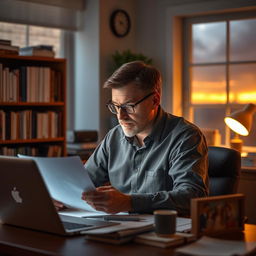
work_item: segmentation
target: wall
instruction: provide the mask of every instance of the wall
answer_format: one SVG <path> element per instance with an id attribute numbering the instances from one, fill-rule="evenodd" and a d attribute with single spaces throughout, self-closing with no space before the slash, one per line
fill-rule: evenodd
<path id="1" fill-rule="evenodd" d="M 100 37 L 99 10 L 100 0 L 88 0 L 86 3 L 86 8 L 79 18 L 79 23 L 83 24 L 75 34 L 75 58 L 74 68 L 75 72 L 74 85 L 69 85 L 74 87 L 75 92 L 74 113 L 75 116 L 74 121 L 74 130 L 90 129 L 99 130 L 99 117 L 100 113 L 99 104 L 99 89 L 100 73 L 99 69 Z"/>
<path id="2" fill-rule="evenodd" d="M 105 105 L 111 97 L 110 91 L 102 88 L 103 82 L 110 76 L 111 64 L 111 55 L 117 50 L 121 51 L 127 49 L 134 50 L 135 40 L 135 16 L 134 11 L 135 9 L 134 0 L 127 1 L 125 0 L 87 0 L 84 14 L 80 18 L 80 22 L 84 26 L 76 33 L 75 44 L 76 52 L 75 57 L 76 61 L 75 76 L 75 107 L 74 111 L 75 117 L 75 122 L 74 129 L 95 129 L 100 131 L 100 139 L 104 136 L 110 128 L 111 116 Z M 131 15 L 132 23 L 132 31 L 124 38 L 116 38 L 111 32 L 109 26 L 109 19 L 112 11 L 118 8 L 125 9 Z"/>

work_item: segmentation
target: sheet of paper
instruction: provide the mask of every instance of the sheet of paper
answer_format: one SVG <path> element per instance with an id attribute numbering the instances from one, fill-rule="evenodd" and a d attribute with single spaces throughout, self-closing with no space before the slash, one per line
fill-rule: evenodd
<path id="1" fill-rule="evenodd" d="M 82 233 L 86 234 L 98 235 L 109 234 L 115 232 L 119 232 L 123 231 L 132 230 L 134 229 L 135 231 L 141 228 L 150 227 L 153 229 L 153 217 L 154 216 L 145 214 L 146 215 L 140 215 L 141 219 L 142 218 L 144 219 L 140 221 L 117 221 L 121 224 L 119 225 L 112 226 L 100 228 L 93 230 L 89 230 Z"/>
<path id="2" fill-rule="evenodd" d="M 186 232 L 190 231 L 192 226 L 192 222 L 191 218 L 177 217 L 176 222 L 176 232 Z"/>
<path id="3" fill-rule="evenodd" d="M 98 213 L 103 214 L 102 212 L 98 212 L 81 199 L 82 192 L 85 191 L 94 190 L 95 187 L 82 163 L 81 159 L 77 156 L 71 157 L 54 157 L 50 158 L 46 157 L 32 157 L 21 155 L 17 155 L 21 158 L 32 158 L 36 163 L 49 191 L 52 198 L 62 202 L 66 206 L 90 212 Z"/>
<path id="4" fill-rule="evenodd" d="M 102 216 L 102 217 L 107 215 L 111 215 L 113 214 L 108 214 L 103 212 L 97 211 L 89 211 L 77 209 L 72 208 L 68 208 L 63 210 L 62 210 L 58 212 L 61 216 L 62 215 L 76 217 L 98 217 Z M 121 212 L 114 215 L 126 215 L 130 216 L 130 214 L 126 212 Z"/>
<path id="5" fill-rule="evenodd" d="M 225 240 L 213 238 L 205 236 L 193 243 L 183 247 L 178 248 L 175 252 L 182 253 L 189 255 L 202 256 L 224 256 L 243 255 L 252 251 L 256 249 L 256 242 L 250 242 Z"/>

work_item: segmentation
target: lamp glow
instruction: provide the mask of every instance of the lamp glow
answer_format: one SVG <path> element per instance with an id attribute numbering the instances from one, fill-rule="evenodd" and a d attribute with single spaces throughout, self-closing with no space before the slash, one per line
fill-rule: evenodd
<path id="1" fill-rule="evenodd" d="M 241 124 L 241 123 L 230 117 L 227 117 L 224 119 L 227 126 L 235 132 L 239 134 L 240 135 L 246 136 L 250 133 L 249 132 L 246 128 L 246 127 Z"/>
<path id="2" fill-rule="evenodd" d="M 235 132 L 241 135 L 246 136 L 248 135 L 251 129 L 253 115 L 256 110 L 256 105 L 252 104 L 247 104 L 244 109 L 237 111 L 231 114 L 231 115 L 227 117 L 226 116 L 224 120 L 228 127 Z"/>
<path id="3" fill-rule="evenodd" d="M 241 152 L 242 144 L 242 140 L 239 139 L 238 135 L 248 136 L 251 129 L 252 123 L 253 115 L 256 110 L 256 105 L 252 104 L 247 104 L 244 109 L 237 111 L 233 113 L 229 116 L 224 118 L 224 120 L 226 124 L 229 128 L 235 132 L 235 136 L 236 137 L 231 140 L 231 147 Z"/>

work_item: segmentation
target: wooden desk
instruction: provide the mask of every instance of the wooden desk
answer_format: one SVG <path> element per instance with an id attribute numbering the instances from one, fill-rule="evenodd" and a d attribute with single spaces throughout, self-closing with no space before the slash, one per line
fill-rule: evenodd
<path id="1" fill-rule="evenodd" d="M 117 255 L 128 256 L 135 255 L 145 256 L 143 255 L 152 256 L 160 255 L 163 256 L 169 256 L 174 255 L 172 248 L 165 249 L 149 246 L 136 244 L 132 242 L 124 245 L 113 245 L 89 241 L 85 240 L 83 236 L 69 237 L 63 237 L 55 235 L 18 228 L 5 225 L 0 226 L 0 255 L 20 255 L 18 256 L 27 255 L 35 256 L 42 255 L 56 255 L 71 256 L 75 255 L 96 256 L 110 256 Z M 232 238 L 247 241 L 256 241 L 256 225 L 245 224 L 245 231 L 236 235 L 232 234 Z"/>
<path id="2" fill-rule="evenodd" d="M 255 196 L 256 178 L 256 167 L 242 167 L 241 171 L 241 175 L 239 181 L 238 192 L 241 193 L 245 194 L 246 198 L 245 199 L 245 214 L 248 218 L 248 223 L 252 224 L 256 224 L 256 200 Z"/>

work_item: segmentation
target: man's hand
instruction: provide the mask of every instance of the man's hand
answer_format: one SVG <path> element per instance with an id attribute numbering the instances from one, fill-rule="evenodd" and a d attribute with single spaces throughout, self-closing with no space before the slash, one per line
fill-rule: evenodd
<path id="1" fill-rule="evenodd" d="M 82 195 L 82 199 L 88 203 L 91 206 L 98 211 L 104 211 L 104 212 L 112 214 L 125 211 L 130 211 L 132 210 L 131 201 L 131 196 L 122 193 L 111 186 L 103 186 L 102 187 L 98 187 L 95 191 L 83 192 Z"/>
<path id="2" fill-rule="evenodd" d="M 52 199 L 54 205 L 57 211 L 59 211 L 67 208 L 62 202 Z"/>

